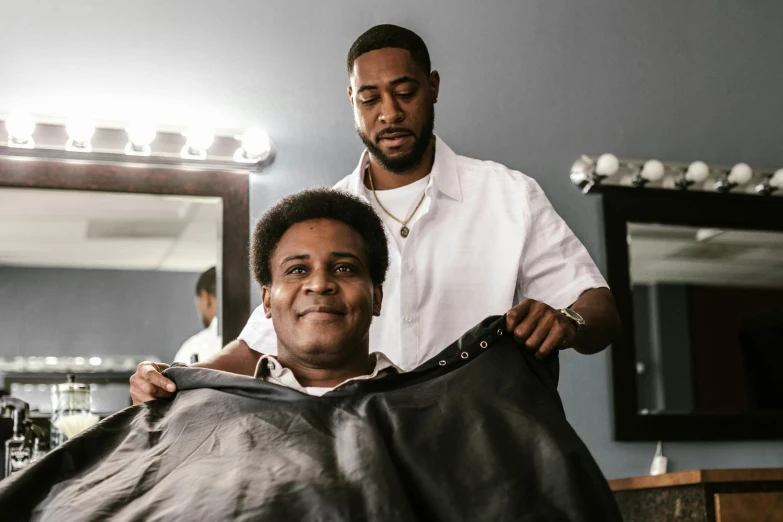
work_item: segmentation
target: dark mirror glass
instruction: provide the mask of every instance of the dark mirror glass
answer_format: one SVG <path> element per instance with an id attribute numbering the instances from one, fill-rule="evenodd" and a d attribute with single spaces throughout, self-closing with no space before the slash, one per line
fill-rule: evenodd
<path id="1" fill-rule="evenodd" d="M 685 414 L 690 413 L 725 414 L 778 411 L 783 410 L 783 256 L 783 233 L 636 223 L 628 223 L 628 238 L 634 321 L 638 394 L 638 411 L 643 414 Z"/>

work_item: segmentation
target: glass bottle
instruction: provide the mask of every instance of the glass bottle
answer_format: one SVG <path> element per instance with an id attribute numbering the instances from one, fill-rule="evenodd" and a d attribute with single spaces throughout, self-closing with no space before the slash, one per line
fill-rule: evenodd
<path id="1" fill-rule="evenodd" d="M 52 404 L 51 423 L 51 448 L 53 449 L 78 433 L 98 422 L 99 417 L 92 412 L 92 391 L 89 385 L 82 383 L 76 383 L 74 375 L 69 375 L 67 383 L 53 385 L 51 399 Z"/>

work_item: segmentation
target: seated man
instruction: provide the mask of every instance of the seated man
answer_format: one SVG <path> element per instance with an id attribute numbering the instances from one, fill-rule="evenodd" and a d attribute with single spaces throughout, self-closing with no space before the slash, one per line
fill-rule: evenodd
<path id="1" fill-rule="evenodd" d="M 114 520 L 473 520 L 620 521 L 610 490 L 590 455 L 566 421 L 556 388 L 557 357 L 538 362 L 504 331 L 504 317 L 488 318 L 419 367 L 403 374 L 383 356 L 369 353 L 368 332 L 373 316 L 379 315 L 388 256 L 380 221 L 368 205 L 351 196 L 325 189 L 301 192 L 278 203 L 259 221 L 254 238 L 253 271 L 262 286 L 264 309 L 272 319 L 278 340 L 278 357 L 262 357 L 253 377 L 194 367 L 172 367 L 165 373 L 181 390 L 173 400 L 156 400 L 127 408 L 63 444 L 40 461 L 0 485 L 0 512 L 5 520 L 77 521 L 110 518 Z"/>
<path id="2" fill-rule="evenodd" d="M 374 378 L 386 371 L 401 371 L 380 352 L 375 352 L 368 363 L 370 322 L 380 313 L 383 294 L 382 287 L 389 264 L 389 255 L 381 220 L 369 206 L 339 192 L 325 189 L 306 191 L 285 199 L 268 212 L 257 224 L 254 234 L 252 270 L 262 289 L 262 300 L 267 317 L 272 319 L 278 338 L 278 357 L 263 356 L 257 365 L 256 376 L 315 395 L 321 395 L 337 386 L 360 376 Z"/>

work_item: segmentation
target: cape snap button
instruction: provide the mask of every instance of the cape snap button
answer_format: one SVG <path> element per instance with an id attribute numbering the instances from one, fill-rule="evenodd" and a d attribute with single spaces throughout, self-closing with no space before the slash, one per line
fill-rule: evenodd
<path id="1" fill-rule="evenodd" d="M 488 343 L 486 341 L 482 341 L 480 342 L 480 346 L 482 349 L 486 349 L 488 347 Z"/>
<path id="2" fill-rule="evenodd" d="M 462 352 L 461 354 L 461 358 L 463 359 L 467 359 L 469 356 L 468 352 Z"/>

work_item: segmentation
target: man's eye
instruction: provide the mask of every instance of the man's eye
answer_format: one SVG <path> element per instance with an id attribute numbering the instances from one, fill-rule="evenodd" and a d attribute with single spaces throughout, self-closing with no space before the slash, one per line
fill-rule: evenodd
<path id="1" fill-rule="evenodd" d="M 408 99 L 414 96 L 415 92 L 402 92 L 395 94 L 399 97 L 406 99 Z"/>
<path id="2" fill-rule="evenodd" d="M 364 105 L 371 105 L 375 103 L 378 99 L 379 98 L 375 97 L 373 98 L 372 98 L 361 100 L 361 103 Z"/>
<path id="3" fill-rule="evenodd" d="M 354 271 L 353 267 L 344 265 L 336 268 L 337 271 L 340 272 L 347 273 L 354 272 Z"/>
<path id="4" fill-rule="evenodd" d="M 305 273 L 305 271 L 304 267 L 298 266 L 294 267 L 293 267 L 286 271 L 286 275 L 295 274 L 301 274 Z"/>

